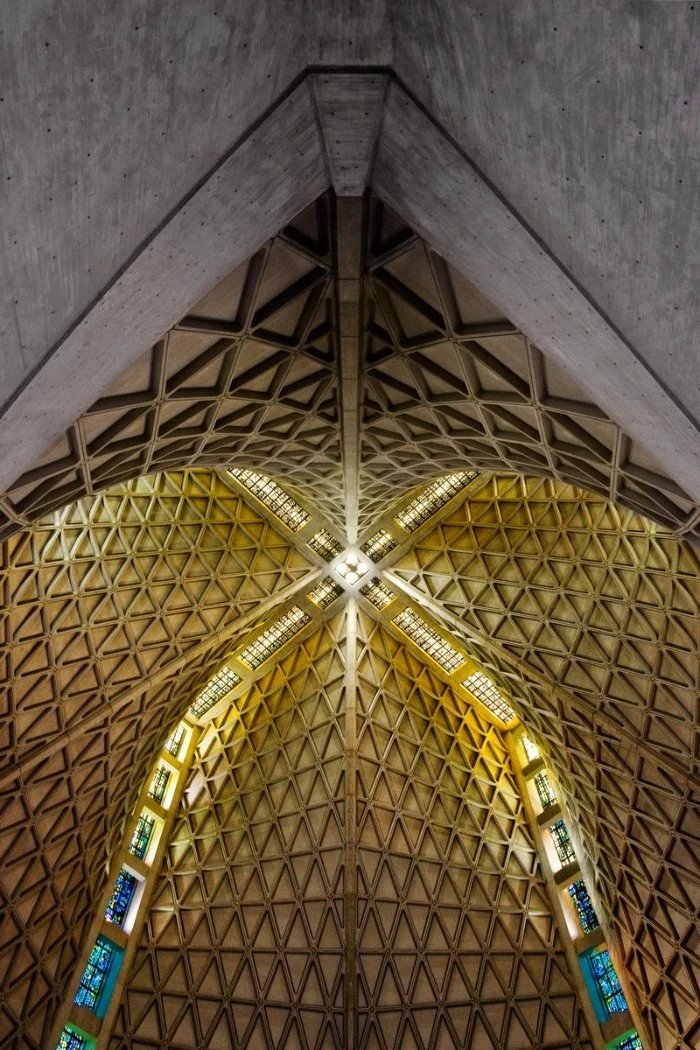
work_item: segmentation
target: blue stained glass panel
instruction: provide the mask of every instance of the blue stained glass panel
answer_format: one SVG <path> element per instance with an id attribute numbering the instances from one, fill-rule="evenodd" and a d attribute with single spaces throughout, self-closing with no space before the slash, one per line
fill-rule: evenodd
<path id="1" fill-rule="evenodd" d="M 550 826 L 549 830 L 553 840 L 557 854 L 562 865 L 574 862 L 576 858 L 567 828 L 563 819 L 560 819 Z"/>
<path id="2" fill-rule="evenodd" d="M 135 892 L 137 879 L 122 867 L 117 877 L 114 889 L 107 906 L 104 919 L 117 925 L 122 926 Z"/>
<path id="3" fill-rule="evenodd" d="M 604 1004 L 609 1015 L 626 1010 L 628 1005 L 608 951 L 607 949 L 597 949 L 588 956 L 589 965 Z"/>
<path id="4" fill-rule="evenodd" d="M 59 1038 L 56 1050 L 85 1050 L 86 1044 L 85 1039 L 72 1029 L 65 1026 Z"/>
<path id="5" fill-rule="evenodd" d="M 141 859 L 145 857 L 155 825 L 155 818 L 143 815 L 139 817 L 129 848 L 129 852 Z"/>
<path id="6" fill-rule="evenodd" d="M 91 952 L 87 965 L 83 974 L 74 1000 L 77 1005 L 84 1006 L 94 1012 L 105 984 L 114 956 L 114 950 L 110 943 L 99 937 Z"/>
<path id="7" fill-rule="evenodd" d="M 587 934 L 598 928 L 600 924 L 583 879 L 579 879 L 568 887 L 568 892 L 575 907 L 580 924 L 583 932 Z"/>

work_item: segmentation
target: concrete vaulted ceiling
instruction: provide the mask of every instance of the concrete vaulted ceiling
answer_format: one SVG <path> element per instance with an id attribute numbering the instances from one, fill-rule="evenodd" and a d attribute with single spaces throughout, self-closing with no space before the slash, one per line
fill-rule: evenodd
<path id="1" fill-rule="evenodd" d="M 550 759 L 589 859 L 587 872 L 647 1035 L 657 1050 L 696 1046 L 699 1007 L 696 886 L 700 469 L 698 364 L 697 107 L 692 106 L 695 4 L 440 4 L 205 3 L 194 5 L 5 6 L 0 46 L 10 77 L 0 96 L 3 159 L 0 276 L 0 514 L 2 614 L 2 999 L 0 1037 L 14 1050 L 42 1050 L 66 996 L 130 808 L 164 738 L 223 659 L 295 601 L 304 606 L 326 563 L 273 517 L 217 469 L 236 464 L 278 477 L 342 543 L 367 539 L 411 487 L 456 468 L 481 472 L 470 488 L 379 565 L 385 582 L 455 638 L 500 687 Z M 203 1045 L 345 1047 L 404 1046 L 480 1046 L 596 1046 L 544 894 L 541 873 L 500 730 L 365 602 L 356 621 L 340 602 L 320 615 L 206 727 L 131 976 L 116 1014 L 111 1049 Z M 419 882 L 405 855 L 431 840 L 432 878 Z M 264 771 L 292 785 L 294 798 L 258 789 Z M 277 846 L 249 871 L 264 821 Z M 342 927 L 348 901 L 358 912 L 351 946 Z M 231 900 L 245 905 L 238 934 L 230 924 Z M 434 829 L 452 813 L 449 850 Z M 399 902 L 388 927 L 389 885 Z"/>

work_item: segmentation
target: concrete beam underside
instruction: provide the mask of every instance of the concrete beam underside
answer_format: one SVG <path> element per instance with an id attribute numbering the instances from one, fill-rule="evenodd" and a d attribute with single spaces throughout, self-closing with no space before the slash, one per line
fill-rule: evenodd
<path id="1" fill-rule="evenodd" d="M 8 405 L 0 418 L 0 488 L 8 488 L 120 374 L 228 273 L 331 185 L 346 195 L 359 195 L 367 183 L 417 232 L 490 299 L 640 445 L 700 504 L 700 444 L 697 426 L 553 256 L 476 169 L 467 156 L 388 70 L 309 70 L 279 100 L 262 119 L 241 138 L 115 278 Z"/>

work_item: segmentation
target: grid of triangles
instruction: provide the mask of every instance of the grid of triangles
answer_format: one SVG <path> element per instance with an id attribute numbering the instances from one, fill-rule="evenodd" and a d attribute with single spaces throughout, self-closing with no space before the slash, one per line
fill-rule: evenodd
<path id="1" fill-rule="evenodd" d="M 147 479 L 76 506 L 5 544 L 0 572 L 6 600 L 1 614 L 4 711 L 0 848 L 3 900 L 0 933 L 0 1032 L 11 1050 L 45 1050 L 54 1008 L 63 998 L 105 877 L 105 863 L 121 840 L 123 822 L 159 747 L 198 689 L 237 643 L 240 617 L 309 570 L 302 557 L 264 520 L 212 473 L 198 472 Z"/>
<path id="2" fill-rule="evenodd" d="M 213 1047 L 222 1050 L 293 1047 L 302 1050 L 340 1049 L 344 1044 L 344 946 L 345 700 L 344 617 L 342 613 L 308 637 L 259 680 L 239 702 L 207 728 L 191 771 L 182 806 L 151 903 L 148 920 L 110 1044 L 110 1048 Z"/>
<path id="3" fill-rule="evenodd" d="M 506 750 L 498 732 L 380 625 L 362 617 L 358 677 L 358 1045 L 363 1050 L 452 1050 L 461 1047 L 507 1050 L 524 1047 L 591 1047 L 590 1039 L 559 936 Z"/>
<path id="4" fill-rule="evenodd" d="M 468 1045 L 505 1050 L 531 1045 L 555 1048 L 591 1046 L 500 734 L 374 621 L 363 619 L 358 648 L 356 813 L 347 810 L 344 618 L 341 613 L 298 646 L 207 730 L 193 767 L 110 1043 L 110 1050 L 217 1045 L 217 1049 L 322 1050 L 346 1047 L 346 972 L 352 965 L 357 976 L 356 1045 L 363 1050 L 450 1050 Z M 357 844 L 356 955 L 344 925 L 350 889 L 344 870 Z"/>
<path id="5" fill-rule="evenodd" d="M 539 739 L 577 818 L 591 880 L 595 877 L 606 915 L 615 928 L 640 1007 L 660 1048 L 694 1047 L 698 1037 L 700 951 L 697 942 L 697 917 L 700 895 L 697 853 L 700 840 L 696 762 L 700 587 L 700 569 L 696 552 L 647 522 L 573 489 L 533 479 L 494 479 L 489 486 L 452 512 L 400 562 L 397 572 L 434 597 L 461 621 L 470 651 L 515 704 L 527 727 Z"/>

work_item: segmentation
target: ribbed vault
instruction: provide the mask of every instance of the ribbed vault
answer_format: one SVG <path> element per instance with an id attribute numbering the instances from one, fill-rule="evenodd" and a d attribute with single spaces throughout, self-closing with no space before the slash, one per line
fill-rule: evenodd
<path id="1" fill-rule="evenodd" d="M 697 909 L 700 892 L 698 873 L 698 738 L 700 566 L 696 552 L 642 518 L 575 489 L 532 478 L 494 478 L 444 519 L 400 558 L 392 571 L 442 608 L 514 702 L 524 721 L 540 741 L 571 800 L 594 878 L 620 937 L 640 1001 L 659 1046 L 673 1045 L 680 1031 L 689 1047 L 697 1037 L 698 985 Z"/>
<path id="2" fill-rule="evenodd" d="M 507 754 L 496 730 L 368 614 L 361 615 L 357 638 L 340 614 L 288 654 L 246 696 L 210 724 L 201 742 L 110 1045 L 131 1050 L 169 1046 L 341 1048 L 494 1046 L 591 1047 L 567 960 L 562 949 Z M 347 719 L 356 720 L 356 772 L 348 782 Z M 348 664 L 358 664 L 351 702 L 346 690 Z M 357 861 L 356 874 L 348 872 L 349 844 Z"/>
<path id="3" fill-rule="evenodd" d="M 354 536 L 356 514 L 363 529 L 409 486 L 455 469 L 511 470 L 571 482 L 640 512 L 695 542 L 700 510 L 638 441 L 633 440 L 473 285 L 446 263 L 370 190 L 362 201 L 325 194 L 209 293 L 127 371 L 0 498 L 0 537 L 85 494 L 158 470 L 237 462 L 306 488 L 329 519 Z"/>
<path id="4" fill-rule="evenodd" d="M 168 734 L 221 663 L 296 601 L 308 624 L 281 655 L 246 678 L 233 704 L 203 723 L 202 737 L 111 1043 L 112 1049 L 211 1046 L 308 1048 L 579 1047 L 594 1045 L 553 919 L 502 730 L 362 597 L 357 619 L 344 593 L 329 610 L 315 607 L 309 593 L 330 566 L 307 541 L 322 526 L 342 545 L 396 524 L 391 506 L 409 489 L 450 470 L 480 471 L 477 480 L 399 544 L 375 569 L 400 603 L 426 612 L 498 684 L 544 752 L 567 796 L 607 930 L 619 949 L 655 1050 L 694 1047 L 698 1041 L 697 848 L 700 573 L 696 552 L 699 510 L 658 463 L 378 197 L 337 198 L 329 190 L 216 286 L 113 384 L 0 499 L 2 608 L 0 737 L 2 934 L 0 960 L 2 1041 L 14 1050 L 45 1050 L 138 791 Z M 297 536 L 223 471 L 229 466 L 254 468 L 295 489 L 311 520 Z"/>

